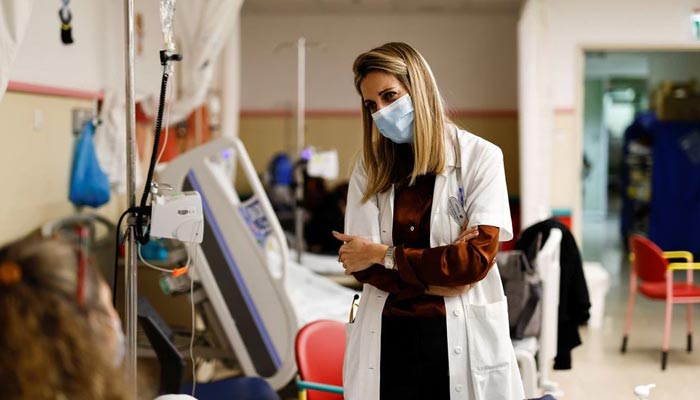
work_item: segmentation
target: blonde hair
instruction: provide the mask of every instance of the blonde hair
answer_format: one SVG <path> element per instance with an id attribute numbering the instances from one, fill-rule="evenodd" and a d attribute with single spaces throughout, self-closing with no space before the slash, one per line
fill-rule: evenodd
<path id="1" fill-rule="evenodd" d="M 53 240 L 28 238 L 0 248 L 0 268 L 21 271 L 0 282 L 0 342 L 4 347 L 0 355 L 0 398 L 10 400 L 28 399 L 45 400 L 65 399 L 78 400 L 120 400 L 127 399 L 122 371 L 112 366 L 108 354 L 101 350 L 105 349 L 104 338 L 97 334 L 90 322 L 89 315 L 94 312 L 105 312 L 100 296 L 100 286 L 103 281 L 97 270 L 88 265 L 83 273 L 82 282 L 78 272 L 78 262 L 75 252 L 69 245 Z M 78 300 L 78 288 L 82 288 L 82 301 Z"/>
<path id="2" fill-rule="evenodd" d="M 444 131 L 451 122 L 445 112 L 445 106 L 432 72 L 428 64 L 418 51 L 404 43 L 395 42 L 385 44 L 360 55 L 356 58 L 353 67 L 355 85 L 358 92 L 362 97 L 360 85 L 369 72 L 380 71 L 393 75 L 406 87 L 413 101 L 414 111 L 414 139 L 412 144 L 414 157 L 413 169 L 410 175 L 410 184 L 414 184 L 418 176 L 430 173 L 441 173 L 445 165 Z M 380 135 L 375 128 L 370 110 L 362 104 L 363 129 L 363 160 L 367 175 L 367 187 L 361 202 L 366 202 L 371 196 L 388 190 L 394 182 L 398 161 L 396 155 L 396 144 Z"/>

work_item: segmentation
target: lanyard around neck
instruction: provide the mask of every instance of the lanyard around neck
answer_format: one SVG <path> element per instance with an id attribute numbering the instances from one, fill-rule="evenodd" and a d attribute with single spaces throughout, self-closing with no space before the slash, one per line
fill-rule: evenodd
<path id="1" fill-rule="evenodd" d="M 453 142 L 453 146 L 457 173 L 456 176 L 458 188 L 458 198 L 463 207 L 465 206 L 465 196 L 464 192 L 462 174 L 461 151 L 459 140 L 455 134 L 455 139 Z"/>

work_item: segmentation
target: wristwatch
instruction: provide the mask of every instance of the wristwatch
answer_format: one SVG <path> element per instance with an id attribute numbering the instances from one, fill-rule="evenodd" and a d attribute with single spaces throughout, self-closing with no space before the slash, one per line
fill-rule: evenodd
<path id="1" fill-rule="evenodd" d="M 385 268 L 390 269 L 394 269 L 395 263 L 395 257 L 394 255 L 396 246 L 389 246 L 385 254 L 384 259 L 384 264 Z"/>

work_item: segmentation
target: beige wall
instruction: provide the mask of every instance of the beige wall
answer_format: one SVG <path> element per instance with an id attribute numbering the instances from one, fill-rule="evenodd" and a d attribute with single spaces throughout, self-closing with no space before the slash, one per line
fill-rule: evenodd
<path id="1" fill-rule="evenodd" d="M 315 146 L 321 149 L 338 149 L 340 180 L 348 180 L 355 157 L 359 154 L 362 144 L 361 116 L 357 115 L 337 115 L 335 116 L 316 116 L 306 117 L 306 144 Z M 243 114 L 240 121 L 240 136 L 248 151 L 258 172 L 263 172 L 273 155 L 281 151 L 292 153 L 294 148 L 295 122 L 293 117 L 281 115 L 252 116 Z M 496 144 L 503 149 L 509 193 L 516 196 L 519 192 L 518 155 L 518 126 L 516 113 L 512 112 L 502 115 L 492 116 L 488 115 L 476 116 L 462 115 L 454 118 L 458 125 Z M 244 181 L 243 175 L 239 173 L 236 186 L 240 193 L 249 192 L 249 187 Z"/>
<path id="2" fill-rule="evenodd" d="M 510 196 L 520 196 L 520 187 L 519 160 L 518 117 L 516 112 L 506 112 L 500 115 L 490 116 L 458 116 L 454 118 L 455 122 L 461 127 L 499 146 L 503 152 L 507 185 Z"/>
<path id="3" fill-rule="evenodd" d="M 360 53 L 388 41 L 404 41 L 416 47 L 429 62 L 446 101 L 456 113 L 455 121 L 464 128 L 493 142 L 503 148 L 509 190 L 512 195 L 519 194 L 517 91 L 517 43 L 516 39 L 517 11 L 486 13 L 397 13 L 387 14 L 365 13 L 311 14 L 243 14 L 241 20 L 241 115 L 239 135 L 247 147 L 258 171 L 263 171 L 274 153 L 281 151 L 291 152 L 294 148 L 297 69 L 295 42 L 302 35 L 310 45 L 306 55 L 306 144 L 328 149 L 339 149 L 340 179 L 347 179 L 354 159 L 361 149 L 361 118 L 359 114 L 360 102 L 353 84 L 351 68 L 354 58 Z M 237 187 L 243 194 L 249 189 L 238 174 Z"/>
<path id="4" fill-rule="evenodd" d="M 3 144 L 0 148 L 0 169 L 5 190 L 0 198 L 0 243 L 5 243 L 29 232 L 46 222 L 76 212 L 68 200 L 68 187 L 74 140 L 71 130 L 71 110 L 76 107 L 92 108 L 92 101 L 86 100 L 54 97 L 8 92 L 0 103 L 0 119 L 3 123 L 2 136 Z M 119 201 L 113 200 L 99 211 L 109 218 L 115 219 L 120 208 Z M 43 113 L 43 128 L 34 130 L 33 121 L 35 111 Z"/>
<path id="5" fill-rule="evenodd" d="M 239 136 L 245 145 L 258 172 L 263 172 L 274 154 L 281 152 L 293 153 L 295 145 L 295 118 L 288 116 L 247 116 L 243 114 L 240 119 L 240 127 Z M 339 157 L 339 181 L 348 179 L 352 162 L 361 149 L 361 116 L 334 116 L 306 117 L 306 145 L 312 145 L 320 149 L 337 149 Z M 241 193 L 249 192 L 249 186 L 239 170 L 236 180 L 236 188 Z"/>
<path id="6" fill-rule="evenodd" d="M 516 27 L 518 16 L 514 11 L 475 14 L 456 13 L 318 14 L 243 14 L 241 20 L 241 110 L 293 110 L 296 104 L 297 62 L 296 39 L 304 36 L 310 45 L 306 55 L 306 110 L 335 111 L 357 110 L 360 103 L 353 84 L 352 63 L 357 55 L 374 47 L 390 41 L 402 41 L 410 44 L 421 52 L 430 65 L 447 103 L 456 110 L 511 110 L 517 107 L 517 68 Z"/>

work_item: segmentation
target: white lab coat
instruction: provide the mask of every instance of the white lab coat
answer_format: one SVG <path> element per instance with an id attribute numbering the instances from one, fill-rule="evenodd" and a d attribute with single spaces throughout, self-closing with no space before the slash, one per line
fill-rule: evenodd
<path id="1" fill-rule="evenodd" d="M 520 400 L 524 398 L 522 384 L 510 338 L 506 302 L 498 270 L 495 265 L 483 280 L 477 283 L 464 295 L 445 298 L 451 400 Z M 496 146 L 468 132 L 449 126 L 445 132 L 446 167 L 443 173 L 436 176 L 432 207 L 430 243 L 433 248 L 454 243 L 460 232 L 460 227 L 448 214 L 448 198 L 458 194 L 457 176 L 461 175 L 465 197 L 465 206 L 470 226 L 487 225 L 500 227 L 500 241 L 508 241 L 513 237 L 501 149 Z M 365 283 L 355 322 L 347 325 L 347 341 L 343 372 L 344 397 L 349 400 L 379 400 L 380 374 L 381 316 L 388 293 Z M 359 160 L 350 180 L 346 216 L 345 232 L 350 235 L 357 235 L 377 243 L 392 244 L 394 188 L 372 198 L 362 205 L 360 201 L 366 187 L 366 171 Z M 457 166 L 461 166 L 461 174 L 457 173 Z"/>

